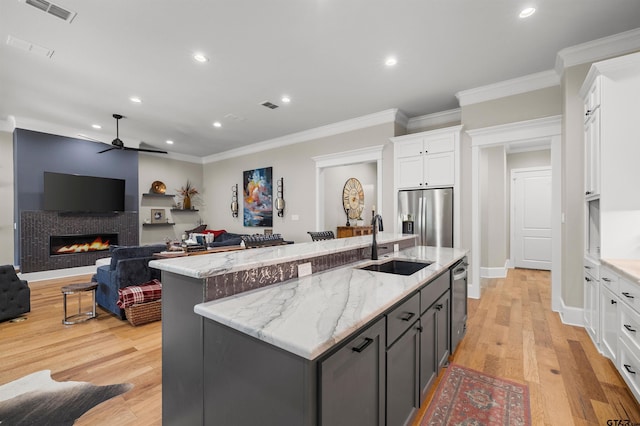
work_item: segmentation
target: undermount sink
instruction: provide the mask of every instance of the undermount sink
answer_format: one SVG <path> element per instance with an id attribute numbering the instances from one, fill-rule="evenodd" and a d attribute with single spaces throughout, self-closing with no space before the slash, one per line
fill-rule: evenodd
<path id="1" fill-rule="evenodd" d="M 433 262 L 420 262 L 397 260 L 393 260 L 378 264 L 374 264 L 359 268 L 360 269 L 372 271 L 388 273 L 400 275 L 410 275 L 430 265 Z"/>

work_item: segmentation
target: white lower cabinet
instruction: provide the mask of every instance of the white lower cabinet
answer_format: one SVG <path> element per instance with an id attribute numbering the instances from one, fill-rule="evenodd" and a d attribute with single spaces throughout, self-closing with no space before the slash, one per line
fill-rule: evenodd
<path id="1" fill-rule="evenodd" d="M 583 276 L 584 280 L 584 306 L 583 311 L 585 328 L 589 334 L 595 345 L 599 348 L 600 344 L 600 307 L 599 270 L 599 266 L 589 259 L 585 258 L 584 272 Z"/>
<path id="2" fill-rule="evenodd" d="M 637 401 L 640 401 L 640 361 L 634 352 L 626 342 L 626 340 L 623 336 L 620 340 L 619 362 L 617 363 L 618 370 L 634 395 Z"/>
<path id="3" fill-rule="evenodd" d="M 620 304 L 616 295 L 602 285 L 600 298 L 601 306 L 600 310 L 602 323 L 601 326 L 601 349 L 604 355 L 611 359 L 615 363 L 617 358 L 618 350 L 619 306 Z"/>

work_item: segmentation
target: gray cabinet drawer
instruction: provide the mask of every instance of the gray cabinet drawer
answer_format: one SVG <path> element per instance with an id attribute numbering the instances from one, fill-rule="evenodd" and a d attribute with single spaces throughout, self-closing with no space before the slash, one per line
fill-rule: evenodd
<path id="1" fill-rule="evenodd" d="M 420 314 L 424 313 L 442 294 L 450 289 L 450 272 L 448 269 L 447 271 L 433 280 L 420 290 Z"/>
<path id="2" fill-rule="evenodd" d="M 387 347 L 392 345 L 394 341 L 398 339 L 415 321 L 419 316 L 419 308 L 420 300 L 419 293 L 416 294 L 391 311 L 387 316 L 387 339 L 386 343 Z"/>

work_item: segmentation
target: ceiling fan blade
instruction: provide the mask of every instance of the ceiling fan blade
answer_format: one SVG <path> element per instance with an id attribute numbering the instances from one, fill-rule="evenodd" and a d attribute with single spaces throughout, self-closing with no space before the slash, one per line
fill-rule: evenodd
<path id="1" fill-rule="evenodd" d="M 167 154 L 168 152 L 166 151 L 149 149 L 141 148 L 130 148 L 126 147 L 123 149 L 128 150 L 130 150 L 142 152 L 156 153 Z"/>
<path id="2" fill-rule="evenodd" d="M 98 154 L 104 153 L 108 151 L 110 151 L 114 149 L 118 149 L 114 147 L 110 147 L 108 148 L 98 152 Z"/>

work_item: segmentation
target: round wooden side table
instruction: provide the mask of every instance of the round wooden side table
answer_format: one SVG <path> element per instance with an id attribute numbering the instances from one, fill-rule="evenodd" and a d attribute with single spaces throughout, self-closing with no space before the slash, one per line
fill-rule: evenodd
<path id="1" fill-rule="evenodd" d="M 96 291 L 98 284 L 94 281 L 89 283 L 79 283 L 63 286 L 61 289 L 63 296 L 64 317 L 62 323 L 66 325 L 79 323 L 96 317 L 97 316 L 96 309 Z M 68 315 L 67 302 L 67 296 L 71 294 L 75 294 L 78 293 L 78 310 L 77 314 Z M 92 310 L 87 312 L 82 312 L 82 293 L 91 292 L 92 300 Z"/>

